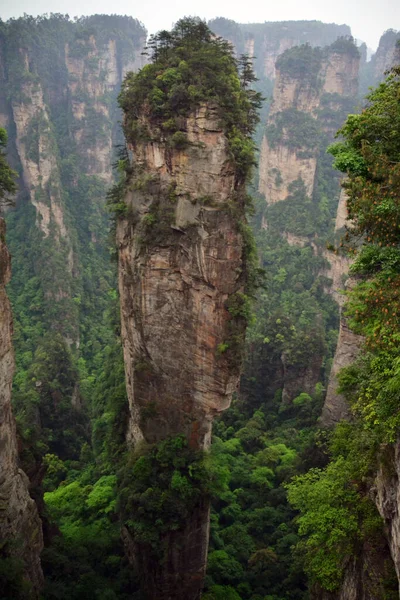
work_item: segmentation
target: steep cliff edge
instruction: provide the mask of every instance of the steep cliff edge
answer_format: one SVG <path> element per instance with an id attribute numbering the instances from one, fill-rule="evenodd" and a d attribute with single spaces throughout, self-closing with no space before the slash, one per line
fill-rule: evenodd
<path id="1" fill-rule="evenodd" d="M 313 194 L 318 155 L 318 136 L 325 131 L 333 136 L 335 125 L 330 122 L 329 112 L 335 111 L 335 122 L 342 112 L 344 118 L 347 105 L 346 99 L 354 102 L 358 88 L 359 53 L 349 40 L 339 40 L 325 49 L 302 46 L 293 49 L 280 56 L 276 62 L 277 76 L 274 89 L 274 94 L 266 130 L 261 149 L 260 164 L 259 192 L 265 196 L 268 205 L 287 199 L 294 181 L 302 179 L 306 195 L 311 198 Z"/>
<path id="2" fill-rule="evenodd" d="M 332 168 L 332 160 L 326 156 L 326 151 L 342 121 L 357 101 L 359 53 L 351 39 L 342 38 L 325 48 L 312 48 L 309 44 L 292 48 L 277 58 L 276 65 L 277 72 L 273 99 L 261 147 L 259 177 L 259 191 L 265 199 L 264 224 L 271 239 L 276 231 L 292 247 L 304 250 L 299 255 L 309 252 L 309 273 L 313 272 L 315 285 L 322 285 L 324 291 L 340 304 L 343 277 L 348 269 L 348 260 L 327 250 L 326 245 L 332 242 L 336 231 L 342 227 L 344 198 L 340 196 L 340 183 L 338 175 Z M 305 335 L 298 343 L 302 351 L 283 352 L 280 359 L 283 364 L 283 403 L 288 406 L 301 390 L 312 395 L 317 383 L 324 380 L 324 354 L 329 340 L 323 332 L 325 326 L 331 327 L 338 312 L 337 307 L 329 305 L 329 321 L 320 327 L 326 317 L 326 306 L 314 318 L 312 335 Z M 303 288 L 297 284 L 300 293 Z M 299 322 L 304 321 L 299 315 Z"/>
<path id="3" fill-rule="evenodd" d="M 253 160 L 253 145 L 249 136 L 256 119 L 254 111 L 259 102 L 240 82 L 233 57 L 225 43 L 216 40 L 200 21 L 185 20 L 176 24 L 168 48 L 136 76 L 127 76 L 121 97 L 128 152 L 122 205 L 117 203 L 117 238 L 122 330 L 129 409 L 127 443 L 137 452 L 171 443 L 178 438 L 192 452 L 204 452 L 210 444 L 213 417 L 228 407 L 238 383 L 244 335 L 249 308 L 248 288 L 251 241 L 245 218 L 245 182 Z M 125 541 L 138 567 L 147 597 L 151 599 L 199 599 L 204 576 L 208 543 L 209 497 L 202 493 L 184 522 L 161 534 L 163 560 L 155 562 L 153 550 L 128 520 L 124 532 Z M 182 87 L 187 78 L 192 82 L 188 90 Z M 234 85 L 237 95 L 229 109 Z M 210 59 L 214 69 L 206 70 Z"/>
<path id="4" fill-rule="evenodd" d="M 104 252 L 100 242 L 106 245 L 107 220 L 104 208 L 106 191 L 112 179 L 113 147 L 118 140 L 117 127 L 119 116 L 115 99 L 127 70 L 136 69 L 144 63 L 140 53 L 145 42 L 146 32 L 138 22 L 130 18 L 97 15 L 72 22 L 63 15 L 16 19 L 5 24 L 0 35 L 1 88 L 0 93 L 0 119 L 9 132 L 12 165 L 21 175 L 16 213 L 10 217 L 9 228 L 10 245 L 18 271 L 26 270 L 28 276 L 21 282 L 17 277 L 11 286 L 18 289 L 18 296 L 29 293 L 34 278 L 43 296 L 42 321 L 45 329 L 51 328 L 60 332 L 69 345 L 79 346 L 82 327 L 82 315 L 75 298 L 81 298 L 90 287 L 87 280 L 88 262 L 102 261 Z M 29 256 L 22 255 L 17 245 L 20 228 L 24 228 L 24 241 L 32 247 Z M 20 316 L 18 310 L 15 316 L 18 322 Z"/>
<path id="5" fill-rule="evenodd" d="M 226 208 L 235 195 L 235 172 L 229 156 L 227 139 L 219 122 L 218 108 L 207 103 L 180 124 L 180 131 L 187 135 L 188 149 L 172 150 L 162 142 L 135 143 L 132 148 L 135 159 L 135 170 L 144 173 L 146 190 L 140 189 L 143 184 L 143 175 L 133 175 L 130 185 L 132 189 L 125 197 L 128 216 L 118 221 L 117 240 L 119 252 L 119 281 L 122 315 L 122 331 L 130 405 L 129 442 L 136 443 L 143 439 L 150 443 L 179 432 L 184 433 L 194 447 L 209 447 L 213 415 L 228 407 L 238 381 L 237 365 L 232 367 L 226 353 L 219 352 L 217 347 L 228 341 L 228 325 L 232 318 L 227 308 L 229 297 L 244 292 L 243 267 L 243 238 L 237 223 Z M 148 418 L 141 416 L 149 406 L 153 407 L 155 416 Z M 132 222 L 135 216 L 138 220 L 133 229 Z"/>
<path id="6" fill-rule="evenodd" d="M 0 437 L 1 441 L 0 452 L 0 561 L 4 561 L 2 568 L 2 592 L 7 593 L 16 593 L 16 588 L 7 588 L 7 577 L 16 572 L 18 580 L 13 582 L 19 589 L 23 582 L 27 585 L 25 598 L 37 598 L 43 583 L 43 576 L 40 563 L 40 554 L 43 548 L 42 529 L 34 500 L 28 495 L 29 480 L 23 471 L 19 468 L 16 427 L 11 407 L 11 389 L 14 370 L 14 358 L 12 344 L 12 318 L 10 304 L 4 287 L 10 280 L 10 258 L 5 243 L 5 220 L 0 217 Z"/>

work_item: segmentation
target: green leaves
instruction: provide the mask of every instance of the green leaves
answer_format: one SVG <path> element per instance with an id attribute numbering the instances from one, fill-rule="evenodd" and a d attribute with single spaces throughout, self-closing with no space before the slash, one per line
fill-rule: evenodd
<path id="1" fill-rule="evenodd" d="M 200 105 L 210 102 L 217 107 L 222 124 L 228 139 L 232 157 L 238 169 L 238 179 L 243 180 L 247 179 L 254 164 L 254 142 L 250 139 L 258 120 L 258 112 L 262 99 L 260 94 L 248 87 L 255 79 L 250 60 L 243 55 L 238 63 L 234 57 L 231 46 L 224 39 L 213 36 L 206 24 L 199 19 L 188 18 L 179 20 L 171 32 L 163 31 L 151 37 L 149 44 L 152 61 L 136 74 L 128 74 L 123 84 L 119 102 L 125 114 L 124 130 L 127 140 L 133 143 L 140 141 L 135 124 L 141 113 L 149 117 L 155 127 L 154 132 L 162 141 L 169 140 L 170 146 L 179 150 L 187 146 L 175 117 L 186 117 Z"/>

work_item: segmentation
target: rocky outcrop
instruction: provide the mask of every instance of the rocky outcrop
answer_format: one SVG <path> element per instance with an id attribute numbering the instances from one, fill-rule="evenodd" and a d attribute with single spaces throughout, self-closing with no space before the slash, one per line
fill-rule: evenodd
<path id="1" fill-rule="evenodd" d="M 342 316 L 340 322 L 340 328 L 337 346 L 330 374 L 327 392 L 321 417 L 321 425 L 325 427 L 332 427 L 342 420 L 350 420 L 350 409 L 346 400 L 342 394 L 338 393 L 338 374 L 341 369 L 352 364 L 357 357 L 363 340 L 362 336 L 355 335 L 348 326 L 346 318 Z"/>
<path id="2" fill-rule="evenodd" d="M 0 217 L 0 441 L 0 559 L 12 559 L 15 567 L 9 566 L 10 573 L 14 567 L 18 580 L 14 582 L 18 586 L 23 582 L 18 578 L 22 577 L 27 586 L 25 598 L 37 598 L 43 583 L 43 577 L 40 562 L 40 554 L 43 547 L 42 529 L 35 503 L 29 495 L 29 479 L 19 467 L 18 460 L 16 427 L 11 407 L 11 389 L 14 370 L 14 360 L 12 344 L 12 318 L 10 305 L 4 288 L 10 277 L 10 258 L 5 245 L 5 221 Z"/>
<path id="3" fill-rule="evenodd" d="M 193 449 L 206 449 L 210 443 L 213 417 L 228 407 L 239 379 L 240 348 L 235 348 L 244 335 L 245 320 L 228 312 L 229 302 L 240 299 L 245 281 L 244 249 L 241 228 L 243 209 L 228 148 L 228 141 L 221 127 L 217 107 L 204 104 L 180 124 L 180 130 L 187 134 L 188 145 L 184 150 L 172 149 L 164 142 L 135 142 L 131 147 L 135 161 L 135 170 L 126 195 L 127 215 L 119 219 L 117 229 L 122 330 L 129 408 L 128 443 L 135 445 L 142 441 L 155 444 L 169 436 L 184 435 Z M 150 598 L 199 598 L 205 568 L 208 537 L 208 502 L 204 503 L 184 530 L 176 532 L 168 544 L 168 568 L 150 566 L 144 547 L 136 547 L 136 555 L 147 575 L 146 587 Z M 229 202 L 236 202 L 236 217 L 228 210 Z M 158 139 L 154 131 L 149 138 Z"/>
<path id="4" fill-rule="evenodd" d="M 349 328 L 346 316 L 342 313 L 346 300 L 345 289 L 351 289 L 355 282 L 348 276 L 351 260 L 346 256 L 325 251 L 325 256 L 331 266 L 323 274 L 331 280 L 331 285 L 326 291 L 331 294 L 340 307 L 340 322 L 339 335 L 335 353 L 329 378 L 328 386 L 320 421 L 322 427 L 332 427 L 342 420 L 347 420 L 351 418 L 350 408 L 344 396 L 338 392 L 338 375 L 341 369 L 348 366 L 354 362 L 358 355 L 364 338 L 356 334 Z M 347 196 L 345 191 L 342 187 L 339 201 L 335 225 L 335 232 L 340 231 L 345 225 L 350 223 L 347 219 Z"/>
<path id="5" fill-rule="evenodd" d="M 265 196 L 268 205 L 284 200 L 290 193 L 290 185 L 300 178 L 304 183 L 307 195 L 311 198 L 313 194 L 319 148 L 317 140 L 312 141 L 309 137 L 317 134 L 316 125 L 320 130 L 331 133 L 332 139 L 336 126 L 331 127 L 322 110 L 328 105 L 335 110 L 343 99 L 356 97 L 358 86 L 359 55 L 355 47 L 349 42 L 346 51 L 338 48 L 338 42 L 323 51 L 306 47 L 295 48 L 289 53 L 284 53 L 276 63 L 277 73 L 272 104 L 268 120 L 266 133 L 263 139 L 260 156 L 259 192 Z M 305 61 L 308 66 L 306 71 L 300 67 Z"/>
<path id="6" fill-rule="evenodd" d="M 390 29 L 381 36 L 377 52 L 371 57 L 372 75 L 373 82 L 370 83 L 377 83 L 383 79 L 385 72 L 392 68 L 394 66 L 400 64 L 400 31 L 397 31 Z"/>
<path id="7" fill-rule="evenodd" d="M 396 572 L 398 581 L 400 581 L 400 472 L 400 443 L 398 440 L 395 444 L 386 446 L 381 449 L 378 472 L 371 493 L 380 514 L 384 522 L 384 528 L 390 551 Z"/>

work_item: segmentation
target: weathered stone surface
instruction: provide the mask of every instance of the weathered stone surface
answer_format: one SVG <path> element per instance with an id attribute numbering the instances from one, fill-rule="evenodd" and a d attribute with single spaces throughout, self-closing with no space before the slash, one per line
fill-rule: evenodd
<path id="1" fill-rule="evenodd" d="M 398 440 L 395 444 L 382 448 L 380 456 L 380 464 L 373 488 L 371 492 L 379 512 L 384 521 L 385 532 L 398 579 L 400 582 L 400 477 L 400 443 Z"/>
<path id="2" fill-rule="evenodd" d="M 321 425 L 325 427 L 332 427 L 340 421 L 350 419 L 350 412 L 348 404 L 343 395 L 337 392 L 338 384 L 337 376 L 341 369 L 352 364 L 357 357 L 363 340 L 362 336 L 357 335 L 349 329 L 346 318 L 342 317 L 340 323 L 340 328 L 338 341 L 333 363 L 330 375 L 326 397 L 321 417 Z"/>
<path id="3" fill-rule="evenodd" d="M 2 556 L 12 557 L 22 561 L 24 578 L 32 587 L 29 597 L 37 598 L 43 582 L 43 577 L 40 562 L 40 555 L 43 545 L 42 530 L 35 503 L 28 493 L 29 482 L 27 477 L 19 467 L 18 462 L 16 429 L 11 407 L 11 389 L 14 370 L 14 360 L 12 344 L 12 323 L 11 308 L 5 290 L 5 286 L 10 277 L 10 259 L 4 242 L 5 230 L 4 220 L 0 216 L 0 546 Z"/>
<path id="4" fill-rule="evenodd" d="M 114 105 L 108 101 L 107 95 L 120 87 L 124 77 L 128 71 L 136 71 L 144 65 L 144 59 L 138 46 L 137 53 L 131 56 L 122 56 L 118 54 L 116 39 L 109 39 L 106 44 L 100 45 L 95 36 L 91 35 L 88 39 L 75 41 L 74 47 L 70 48 L 68 43 L 65 48 L 65 62 L 69 77 L 68 88 L 71 98 L 71 109 L 75 121 L 73 133 L 79 154 L 84 154 L 87 175 L 97 175 L 109 185 L 112 181 L 112 170 L 114 138 L 112 128 Z M 87 120 L 93 117 L 93 111 L 102 125 L 102 134 L 97 136 L 93 144 L 82 143 L 88 134 Z M 77 56 L 75 50 L 77 44 L 82 46 L 82 56 Z"/>
<path id="5" fill-rule="evenodd" d="M 343 580 L 338 590 L 334 592 L 328 592 L 315 586 L 310 593 L 311 600 L 383 600 L 389 596 L 386 595 L 387 589 L 387 585 L 391 578 L 393 567 L 387 543 L 383 535 L 377 535 L 375 539 L 370 543 L 366 542 L 360 546 L 359 551 L 357 556 L 350 559 L 344 566 L 344 573 Z"/>
<path id="6" fill-rule="evenodd" d="M 152 443 L 183 432 L 192 448 L 205 449 L 210 443 L 212 421 L 215 415 L 228 407 L 239 378 L 239 362 L 230 349 L 226 352 L 219 350 L 229 337 L 229 328 L 233 321 L 225 303 L 234 293 L 243 291 L 244 277 L 243 242 L 237 220 L 243 220 L 243 207 L 235 195 L 235 172 L 229 156 L 227 140 L 221 128 L 215 107 L 208 105 L 200 108 L 186 120 L 184 127 L 191 144 L 182 151 L 172 150 L 161 142 L 143 142 L 132 147 L 136 172 L 126 197 L 129 212 L 117 224 L 117 240 L 119 252 L 119 286 L 121 301 L 122 335 L 130 413 L 127 437 L 129 444 L 136 444 L 142 440 Z M 174 532 L 169 539 L 169 569 L 152 566 L 143 549 L 136 549 L 137 560 L 149 575 L 145 584 L 150 599 L 195 599 L 199 597 L 205 569 L 208 538 L 208 502 L 193 516 L 184 531 Z M 235 321 L 239 338 L 244 338 L 244 320 Z M 229 210 L 229 203 L 236 206 Z"/>
<path id="7" fill-rule="evenodd" d="M 373 69 L 373 75 L 376 82 L 382 81 L 385 76 L 385 72 L 394 66 L 400 64 L 400 46 L 397 45 L 398 40 L 400 40 L 400 31 L 388 30 L 381 37 L 376 54 L 373 56 L 371 61 Z"/>
<path id="8" fill-rule="evenodd" d="M 49 115 L 43 97 L 43 92 L 39 83 L 23 83 L 20 97 L 30 98 L 30 102 L 13 99 L 12 104 L 13 120 L 15 124 L 16 132 L 15 141 L 21 163 L 25 187 L 29 194 L 31 203 L 35 206 L 37 213 L 37 224 L 46 238 L 49 234 L 50 227 L 54 227 L 56 239 L 67 237 L 61 193 L 61 187 L 58 169 L 56 150 L 52 136 Z M 35 143 L 28 137 L 36 135 Z M 29 131 L 32 127 L 37 130 L 36 134 Z M 31 151 L 34 144 L 38 144 L 34 152 Z"/>
<path id="9" fill-rule="evenodd" d="M 322 84 L 318 86 L 309 84 L 300 77 L 289 76 L 277 70 L 273 99 L 269 116 L 268 123 L 273 123 L 277 113 L 290 109 L 295 109 L 317 118 L 322 97 L 327 94 L 337 94 L 343 97 L 355 98 L 358 87 L 358 80 L 359 58 L 348 54 L 340 54 L 328 49 L 326 58 L 322 60 L 318 78 Z M 307 194 L 311 198 L 313 193 L 317 161 L 317 148 L 304 158 L 302 149 L 296 150 L 283 142 L 273 147 L 268 143 L 267 135 L 263 137 L 260 156 L 259 192 L 265 196 L 268 205 L 284 200 L 289 194 L 288 186 L 300 177 L 304 182 Z M 285 135 L 290 141 L 290 130 Z"/>

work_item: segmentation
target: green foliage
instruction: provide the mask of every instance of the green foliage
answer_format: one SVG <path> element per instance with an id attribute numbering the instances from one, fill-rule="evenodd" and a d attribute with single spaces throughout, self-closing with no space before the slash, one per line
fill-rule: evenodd
<path id="1" fill-rule="evenodd" d="M 269 144 L 272 148 L 282 144 L 296 151 L 298 158 L 308 158 L 313 156 L 318 149 L 318 145 L 320 133 L 318 123 L 309 113 L 298 110 L 294 108 L 289 108 L 274 115 L 274 121 L 266 127 L 266 134 Z"/>
<path id="2" fill-rule="evenodd" d="M 323 51 L 319 48 L 313 48 L 308 44 L 304 44 L 287 50 L 280 55 L 276 62 L 276 68 L 283 74 L 295 79 L 299 79 L 306 85 L 310 85 L 314 87 L 319 87 L 319 81 L 318 77 L 322 62 L 323 56 Z"/>
<path id="3" fill-rule="evenodd" d="M 299 546 L 305 553 L 306 570 L 312 583 L 317 583 L 324 589 L 331 591 L 337 590 L 342 581 L 345 565 L 349 557 L 357 554 L 362 542 L 367 541 L 372 544 L 375 536 L 381 532 L 382 522 L 373 503 L 365 492 L 365 481 L 368 476 L 372 477 L 374 472 L 374 454 L 376 450 L 376 439 L 358 427 L 347 423 L 339 425 L 330 443 L 332 458 L 326 469 L 312 469 L 304 475 L 296 476 L 288 486 L 288 498 L 292 505 L 301 512 L 298 518 L 300 535 L 306 538 Z"/>
<path id="4" fill-rule="evenodd" d="M 13 194 L 16 190 L 15 180 L 16 174 L 9 166 L 6 159 L 5 150 L 7 143 L 7 134 L 4 128 L 0 128 L 0 201 L 5 198 L 9 194 Z"/>
<path id="5" fill-rule="evenodd" d="M 133 535 L 136 542 L 147 545 L 159 560 L 164 560 L 168 542 L 168 533 L 183 529 L 190 519 L 194 510 L 221 485 L 217 473 L 213 470 L 209 457 L 203 453 L 190 449 L 183 434 L 173 438 L 168 438 L 156 445 L 133 451 L 127 457 L 119 475 L 119 491 L 118 502 L 123 521 Z"/>
<path id="6" fill-rule="evenodd" d="M 257 111 L 261 104 L 261 94 L 247 87 L 254 79 L 249 61 L 238 62 L 243 74 L 240 79 L 237 68 L 238 64 L 232 54 L 231 46 L 220 38 L 215 38 L 205 23 L 197 19 L 186 18 L 179 21 L 171 32 L 163 31 L 150 38 L 151 61 L 136 74 L 130 73 L 125 79 L 119 99 L 125 115 L 124 131 L 127 139 L 132 143 L 143 138 L 137 128 L 140 114 L 150 109 L 154 132 L 158 139 L 165 140 L 172 148 L 183 149 L 187 143 L 185 135 L 178 127 L 179 117 L 186 117 L 202 105 L 216 106 L 227 137 L 239 180 L 246 180 L 254 163 L 254 144 L 250 137 L 258 121 Z"/>

